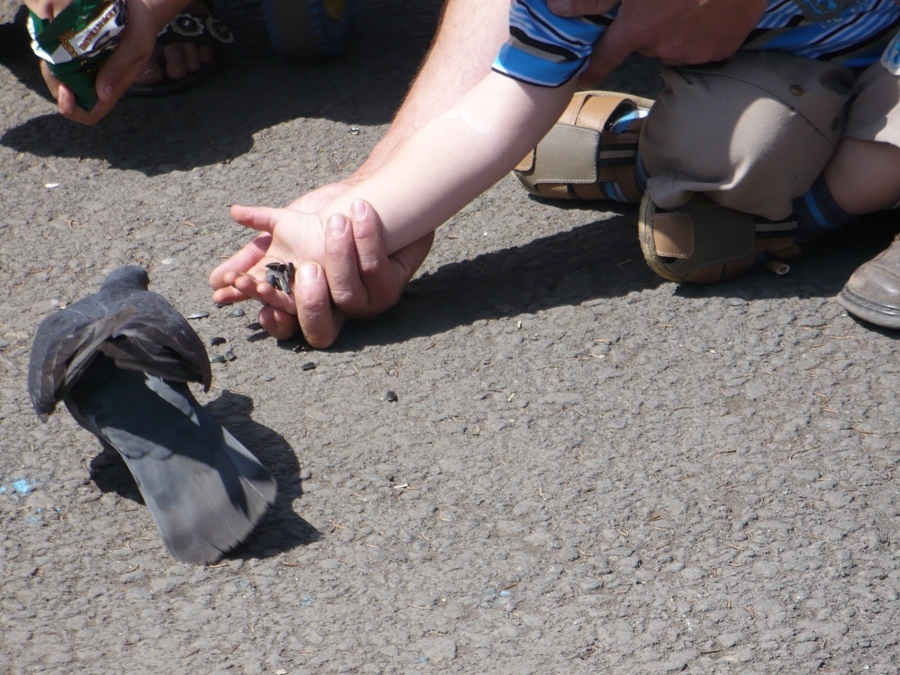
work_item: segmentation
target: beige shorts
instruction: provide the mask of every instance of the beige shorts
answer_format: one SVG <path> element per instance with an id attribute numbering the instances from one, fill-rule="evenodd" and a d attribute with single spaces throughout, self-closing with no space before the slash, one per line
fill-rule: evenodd
<path id="1" fill-rule="evenodd" d="M 640 153 L 649 174 L 648 189 L 655 203 L 663 208 L 677 208 L 695 193 L 704 193 L 719 204 L 772 219 L 783 219 L 792 213 L 791 200 L 805 193 L 824 168 L 843 137 L 884 142 L 900 147 L 900 79 L 878 62 L 859 74 L 843 66 L 770 51 L 742 51 L 723 63 L 706 66 L 664 69 L 665 88 L 653 105 L 640 138 Z"/>

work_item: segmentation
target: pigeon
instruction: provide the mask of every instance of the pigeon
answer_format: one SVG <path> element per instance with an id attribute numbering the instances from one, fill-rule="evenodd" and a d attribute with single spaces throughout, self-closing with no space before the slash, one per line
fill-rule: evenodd
<path id="1" fill-rule="evenodd" d="M 141 266 L 124 266 L 109 272 L 99 291 L 45 318 L 37 329 L 31 354 L 28 375 L 29 396 L 40 419 L 45 422 L 61 400 L 77 422 L 98 437 L 105 448 L 112 448 L 122 456 L 135 481 L 170 553 L 179 561 L 192 564 L 213 563 L 248 537 L 276 497 L 276 483 L 267 469 L 196 401 L 186 383 L 198 382 L 208 391 L 212 378 L 208 355 L 201 339 L 179 312 L 162 296 L 148 290 L 149 276 Z"/>

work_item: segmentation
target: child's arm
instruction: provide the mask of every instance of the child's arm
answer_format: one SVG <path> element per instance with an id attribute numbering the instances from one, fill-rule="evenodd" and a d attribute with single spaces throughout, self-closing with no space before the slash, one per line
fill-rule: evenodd
<path id="1" fill-rule="evenodd" d="M 333 213 L 348 213 L 353 200 L 364 199 L 372 205 L 384 223 L 387 249 L 391 253 L 431 232 L 508 173 L 549 130 L 563 112 L 575 89 L 575 82 L 556 88 L 540 87 L 523 83 L 493 71 L 447 112 L 425 125 L 403 144 L 389 161 L 370 177 L 326 206 L 320 213 L 323 222 Z"/>
<path id="2" fill-rule="evenodd" d="M 308 262 L 324 263 L 322 225 L 333 215 L 349 213 L 351 204 L 359 198 L 369 202 L 384 222 L 384 238 L 389 255 L 429 233 L 509 172 L 548 131 L 558 119 L 575 89 L 574 80 L 558 88 L 537 87 L 491 72 L 446 113 L 432 120 L 409 138 L 379 170 L 320 210 L 318 228 L 308 215 L 285 209 L 232 207 L 232 215 L 241 224 L 273 235 L 267 250 L 240 251 L 241 262 L 230 260 L 216 268 L 211 276 L 215 302 L 232 302 L 253 298 L 296 315 L 298 308 L 292 304 L 300 298 L 283 295 L 265 283 L 265 264 L 274 260 L 296 264 Z M 242 268 L 250 273 L 243 275 L 235 271 Z"/>

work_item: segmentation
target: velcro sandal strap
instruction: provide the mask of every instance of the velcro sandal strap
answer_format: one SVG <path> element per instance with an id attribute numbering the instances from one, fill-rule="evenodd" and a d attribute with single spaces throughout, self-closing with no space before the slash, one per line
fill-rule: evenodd
<path id="1" fill-rule="evenodd" d="M 797 222 L 792 220 L 775 222 L 724 207 L 700 195 L 695 195 L 684 205 L 672 211 L 658 210 L 649 195 L 645 195 L 639 211 L 639 239 L 644 257 L 651 269 L 661 276 L 672 281 L 698 283 L 714 283 L 733 278 L 760 263 L 772 260 L 796 257 L 800 252 L 796 242 Z"/>
<path id="2" fill-rule="evenodd" d="M 610 131 L 610 120 L 617 120 L 630 111 L 651 106 L 653 101 L 613 93 L 588 91 L 575 94 L 558 122 L 545 137 L 515 168 L 514 174 L 532 194 L 547 198 L 594 200 L 610 198 L 602 185 L 613 182 L 626 201 L 638 202 L 641 196 L 634 179 L 634 166 L 640 128 L 614 134 Z"/>

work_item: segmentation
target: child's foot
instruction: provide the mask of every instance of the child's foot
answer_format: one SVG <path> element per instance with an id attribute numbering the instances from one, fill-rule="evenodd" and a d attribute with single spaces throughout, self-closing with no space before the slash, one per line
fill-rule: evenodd
<path id="1" fill-rule="evenodd" d="M 797 243 L 797 222 L 791 219 L 776 222 L 721 206 L 701 195 L 694 195 L 685 205 L 673 210 L 659 209 L 648 193 L 641 202 L 638 227 L 640 243 L 646 262 L 655 273 L 671 281 L 709 284 L 731 279 L 760 264 L 765 264 L 780 275 L 790 270 L 781 260 L 799 255 Z"/>
<path id="2" fill-rule="evenodd" d="M 233 43 L 233 37 L 230 31 L 222 22 L 215 19 L 209 6 L 200 0 L 193 0 L 182 13 L 175 17 L 158 36 L 154 53 L 143 71 L 136 79 L 129 92 L 136 95 L 152 96 L 174 93 L 190 88 L 213 72 L 221 46 Z"/>

